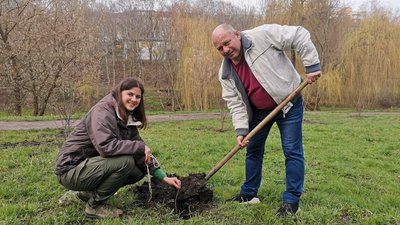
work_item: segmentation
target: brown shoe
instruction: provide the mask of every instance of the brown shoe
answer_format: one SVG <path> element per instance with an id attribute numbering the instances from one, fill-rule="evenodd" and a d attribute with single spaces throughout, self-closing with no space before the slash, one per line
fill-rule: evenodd
<path id="1" fill-rule="evenodd" d="M 88 204 L 86 204 L 85 213 L 87 218 L 113 218 L 121 216 L 123 213 L 123 211 L 122 210 L 110 205 L 103 204 L 99 205 L 94 208 L 93 208 Z"/>
<path id="2" fill-rule="evenodd" d="M 77 197 L 81 200 L 85 202 L 88 202 L 89 200 L 94 194 L 92 191 L 79 191 L 77 192 L 76 193 Z"/>

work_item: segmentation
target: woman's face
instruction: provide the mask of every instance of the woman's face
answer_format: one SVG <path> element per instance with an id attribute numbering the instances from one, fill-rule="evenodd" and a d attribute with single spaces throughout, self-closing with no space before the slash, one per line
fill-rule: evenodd
<path id="1" fill-rule="evenodd" d="M 127 111 L 132 111 L 137 107 L 138 107 L 141 101 L 142 95 L 141 89 L 137 87 L 133 87 L 132 89 L 122 91 L 122 101 L 124 106 Z"/>

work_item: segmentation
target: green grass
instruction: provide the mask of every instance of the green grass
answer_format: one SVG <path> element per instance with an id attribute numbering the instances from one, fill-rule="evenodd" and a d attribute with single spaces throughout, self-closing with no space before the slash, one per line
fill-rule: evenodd
<path id="1" fill-rule="evenodd" d="M 13 131 L 0 131 L 0 149 L 1 153 L 0 170 L 0 224 L 400 224 L 400 117 L 395 115 L 352 116 L 347 112 L 327 112 L 315 114 L 306 113 L 303 132 L 306 161 L 306 175 L 305 188 L 301 203 L 302 213 L 280 220 L 273 215 L 281 203 L 281 194 L 285 187 L 284 162 L 277 127 L 273 128 L 267 143 L 263 171 L 263 181 L 259 193 L 262 203 L 257 205 L 241 205 L 225 202 L 238 193 L 244 174 L 244 150 L 239 151 L 228 163 L 209 180 L 209 186 L 214 190 L 215 206 L 209 210 L 187 220 L 183 220 L 162 206 L 151 209 L 136 207 L 131 203 L 136 199 L 130 192 L 128 187 L 122 188 L 118 195 L 111 199 L 112 203 L 123 209 L 126 215 L 120 219 L 98 220 L 86 220 L 83 214 L 84 204 L 77 200 L 66 206 L 62 206 L 57 203 L 59 197 L 66 191 L 57 181 L 53 173 L 54 161 L 63 137 L 61 132 L 57 130 Z M 235 145 L 234 133 L 230 121 L 226 120 L 225 131 L 220 131 L 220 121 L 216 120 L 151 123 L 148 129 L 141 131 L 142 136 L 159 160 L 165 171 L 183 176 L 200 172 L 206 173 L 230 151 Z"/>

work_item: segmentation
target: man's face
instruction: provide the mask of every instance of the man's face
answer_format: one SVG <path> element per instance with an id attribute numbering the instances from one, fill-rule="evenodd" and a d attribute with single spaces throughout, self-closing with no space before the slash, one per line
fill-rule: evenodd
<path id="1" fill-rule="evenodd" d="M 238 63 L 239 62 L 241 58 L 241 54 L 240 50 L 241 48 L 240 33 L 239 31 L 232 32 L 226 31 L 222 29 L 218 29 L 213 32 L 212 37 L 212 41 L 214 46 L 219 52 L 222 56 L 227 57 L 233 61 L 234 63 Z"/>

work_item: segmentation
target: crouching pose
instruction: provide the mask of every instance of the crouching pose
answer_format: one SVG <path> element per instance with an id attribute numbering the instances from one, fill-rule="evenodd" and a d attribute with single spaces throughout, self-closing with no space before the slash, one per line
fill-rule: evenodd
<path id="1" fill-rule="evenodd" d="M 96 104 L 78 124 L 62 146 L 56 161 L 55 173 L 60 183 L 69 190 L 77 191 L 77 196 L 86 203 L 85 213 L 87 217 L 95 218 L 116 217 L 123 215 L 123 211 L 104 202 L 115 194 L 120 187 L 138 182 L 149 172 L 155 179 L 179 189 L 181 184 L 180 180 L 175 177 L 167 177 L 148 147 L 139 135 L 138 128 L 145 128 L 147 124 L 143 100 L 144 88 L 141 82 L 132 78 L 126 78 L 107 95 Z"/>

